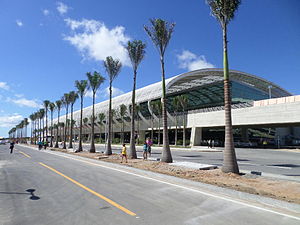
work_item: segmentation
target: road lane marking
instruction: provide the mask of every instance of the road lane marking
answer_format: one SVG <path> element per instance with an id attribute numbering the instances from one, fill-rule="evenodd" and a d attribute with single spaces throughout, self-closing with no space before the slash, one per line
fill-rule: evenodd
<path id="1" fill-rule="evenodd" d="M 266 165 L 266 167 L 269 167 L 281 169 L 287 169 L 291 170 L 293 168 L 291 167 L 276 166 L 270 166 Z"/>
<path id="2" fill-rule="evenodd" d="M 261 206 L 253 205 L 256 203 L 247 203 L 241 200 L 237 200 L 232 198 L 228 196 L 222 196 L 218 194 L 214 194 L 207 191 L 201 190 L 180 185 L 150 177 L 143 175 L 138 174 L 131 172 L 126 171 L 108 166 L 102 165 L 84 160 L 79 158 L 80 156 L 71 157 L 67 155 L 48 151 L 43 151 L 46 153 L 66 158 L 73 160 L 75 160 L 89 164 L 100 167 L 128 174 L 150 180 L 165 184 L 179 188 L 195 192 L 211 197 L 221 199 L 225 201 L 228 201 L 237 204 L 244 205 L 244 206 L 260 210 L 290 218 L 300 221 L 300 217 L 289 214 L 271 209 L 265 208 Z"/>
<path id="3" fill-rule="evenodd" d="M 73 179 L 67 176 L 51 167 L 46 165 L 45 164 L 40 162 L 39 164 L 49 169 L 65 178 L 72 182 L 78 186 L 93 194 L 98 197 L 112 205 L 126 213 L 132 216 L 136 216 L 136 214 L 122 206 L 106 197 L 96 192 L 80 183 Z"/>
<path id="4" fill-rule="evenodd" d="M 21 151 L 19 151 L 20 153 L 29 158 L 30 158 L 32 157 L 27 154 Z"/>
<path id="5" fill-rule="evenodd" d="M 224 196 L 224 197 L 217 194 L 215 194 L 193 188 L 188 187 L 176 184 L 170 182 L 164 181 L 154 178 L 148 177 L 144 175 L 136 174 L 132 172 L 125 171 L 120 169 L 114 168 L 108 166 L 102 165 L 84 160 L 59 154 L 52 152 L 47 152 L 47 153 L 59 156 L 66 158 L 75 160 L 89 164 L 100 167 L 109 169 L 139 177 L 150 180 L 162 183 L 179 188 L 184 189 L 202 194 L 211 197 L 217 198 L 237 204 L 243 205 L 247 207 L 253 208 L 271 213 L 294 219 L 300 221 L 300 217 L 296 216 L 295 216 L 281 212 L 259 206 L 244 202 L 244 201 L 240 200 L 236 200 L 230 197 Z"/>

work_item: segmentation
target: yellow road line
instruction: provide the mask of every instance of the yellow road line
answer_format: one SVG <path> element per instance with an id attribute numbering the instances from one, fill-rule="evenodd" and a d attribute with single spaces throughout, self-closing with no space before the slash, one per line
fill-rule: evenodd
<path id="1" fill-rule="evenodd" d="M 85 186 L 71 178 L 65 175 L 51 167 L 46 165 L 45 164 L 40 162 L 39 164 L 49 169 L 65 178 L 82 188 L 91 193 L 102 199 L 112 205 L 126 213 L 132 216 L 136 216 L 136 214 L 131 211 L 127 209 L 115 202 L 100 194 Z"/>
<path id="2" fill-rule="evenodd" d="M 30 158 L 32 157 L 27 154 L 21 151 L 20 152 L 20 153 L 29 158 Z"/>

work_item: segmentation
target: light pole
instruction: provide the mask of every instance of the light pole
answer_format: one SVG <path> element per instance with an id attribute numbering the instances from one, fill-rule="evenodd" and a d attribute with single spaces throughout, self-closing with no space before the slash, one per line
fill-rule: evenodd
<path id="1" fill-rule="evenodd" d="M 272 97 L 272 90 L 271 92 L 272 88 L 272 85 L 269 85 L 268 87 L 269 99 L 273 98 Z"/>

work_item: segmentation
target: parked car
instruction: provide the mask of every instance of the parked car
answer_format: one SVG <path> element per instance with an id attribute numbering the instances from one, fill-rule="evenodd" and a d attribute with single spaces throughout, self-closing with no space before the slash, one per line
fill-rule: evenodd
<path id="1" fill-rule="evenodd" d="M 4 140 L 0 140 L 0 145 L 5 145 L 6 143 L 6 141 Z"/>

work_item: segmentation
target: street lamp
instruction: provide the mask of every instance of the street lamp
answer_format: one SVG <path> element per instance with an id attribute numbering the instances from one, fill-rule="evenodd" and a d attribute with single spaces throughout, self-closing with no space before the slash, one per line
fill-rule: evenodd
<path id="1" fill-rule="evenodd" d="M 272 97 L 272 93 L 271 91 L 272 89 L 272 85 L 269 85 L 268 88 L 269 95 L 269 99 L 273 98 Z"/>

